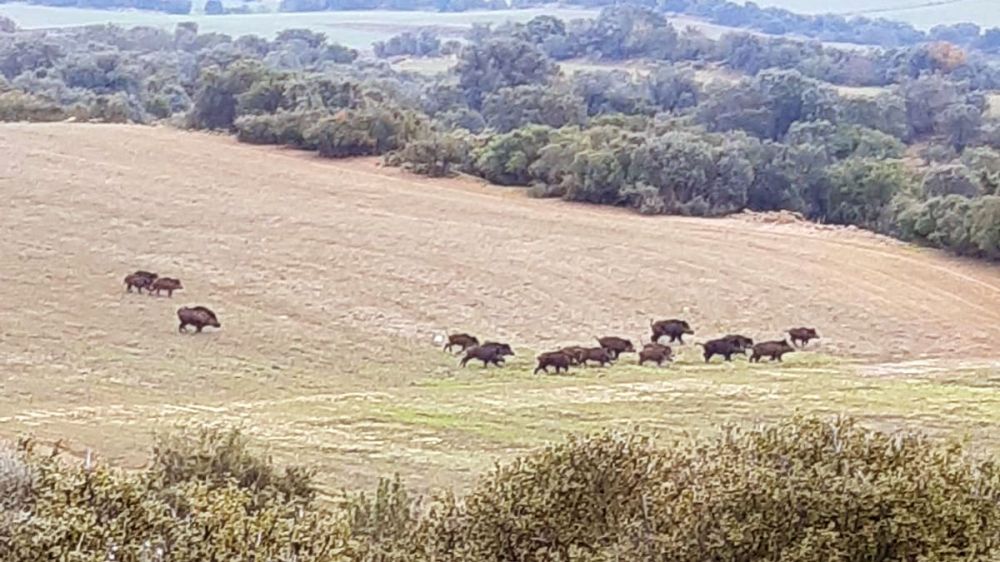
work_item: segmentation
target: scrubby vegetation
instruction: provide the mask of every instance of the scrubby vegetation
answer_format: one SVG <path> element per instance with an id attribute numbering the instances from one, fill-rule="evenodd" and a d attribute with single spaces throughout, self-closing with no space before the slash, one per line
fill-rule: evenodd
<path id="1" fill-rule="evenodd" d="M 715 438 L 664 445 L 638 432 L 612 432 L 569 440 L 496 466 L 465 494 L 444 491 L 429 498 L 411 492 L 397 479 L 383 481 L 373 495 L 350 493 L 325 503 L 315 500 L 311 474 L 299 468 L 282 471 L 249 449 L 249 442 L 237 431 L 191 430 L 158 438 L 149 468 L 132 473 L 103 466 L 89 467 L 39 454 L 28 440 L 0 455 L 0 490 L 4 491 L 0 529 L 0 557 L 9 562 L 38 560 L 40 553 L 55 559 L 140 561 L 268 560 L 325 561 L 348 560 L 827 560 L 985 560 L 1000 549 L 1000 474 L 992 461 L 970 457 L 960 445 L 934 442 L 915 434 L 889 434 L 867 429 L 848 419 L 796 418 L 752 429 L 726 428 Z"/>
<path id="2" fill-rule="evenodd" d="M 895 49 L 854 51 L 733 33 L 714 41 L 692 30 L 677 31 L 654 10 L 631 5 L 603 9 L 598 19 L 568 22 L 544 15 L 523 24 L 474 27 L 447 74 L 428 76 L 395 71 L 387 64 L 330 42 L 322 33 L 288 29 L 272 40 L 199 33 L 194 24 L 182 24 L 172 33 L 150 28 L 121 29 L 109 26 L 46 32 L 9 31 L 0 35 L 0 119 L 9 120 L 93 119 L 116 122 L 166 120 L 192 128 L 228 130 L 246 143 L 290 145 L 332 157 L 388 155 L 388 162 L 436 176 L 460 170 L 499 184 L 528 187 L 533 195 L 634 208 L 639 212 L 715 216 L 743 210 L 795 210 L 816 221 L 856 225 L 970 256 L 1000 259 L 997 199 L 1000 195 L 1000 123 L 988 112 L 988 94 L 1000 85 L 1000 67 L 990 55 L 940 42 Z M 382 57 L 401 53 L 432 55 L 445 48 L 432 32 L 400 35 L 375 48 Z M 578 57 L 643 63 L 642 71 L 591 70 L 570 75 L 561 70 L 557 60 Z M 871 96 L 844 96 L 830 83 L 882 86 Z"/>

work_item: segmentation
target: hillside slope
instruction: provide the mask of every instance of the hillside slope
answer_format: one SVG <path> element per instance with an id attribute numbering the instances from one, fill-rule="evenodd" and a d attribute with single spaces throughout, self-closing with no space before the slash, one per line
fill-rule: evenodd
<path id="1" fill-rule="evenodd" d="M 226 137 L 129 126 L 54 124 L 0 126 L 0 254 L 4 273 L 0 285 L 0 420 L 8 422 L 6 432 L 35 427 L 53 435 L 69 431 L 84 444 L 114 441 L 119 453 L 147 438 L 126 432 L 109 438 L 105 422 L 119 412 L 124 420 L 164 413 L 211 416 L 220 403 L 282 400 L 337 392 L 382 391 L 455 369 L 432 346 L 432 336 L 454 329 L 511 341 L 524 355 L 559 344 L 590 341 L 599 334 L 647 337 L 650 318 L 685 317 L 697 328 L 696 340 L 739 331 L 760 339 L 775 338 L 794 325 L 814 325 L 823 336 L 820 352 L 863 362 L 950 358 L 996 365 L 1000 335 L 1000 268 L 886 241 L 864 233 L 761 224 L 735 219 L 646 218 L 615 210 L 524 198 L 519 190 L 494 188 L 464 179 L 433 181 L 378 167 L 374 160 L 324 161 L 303 153 L 239 145 Z M 181 278 L 186 288 L 171 299 L 126 294 L 120 280 L 135 268 Z M 182 304 L 204 304 L 218 311 L 224 329 L 198 337 L 178 335 L 175 311 Z"/>

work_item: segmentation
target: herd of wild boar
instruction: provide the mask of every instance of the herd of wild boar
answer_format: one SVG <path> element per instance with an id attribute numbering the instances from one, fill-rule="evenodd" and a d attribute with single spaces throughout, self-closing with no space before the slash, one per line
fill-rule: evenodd
<path id="1" fill-rule="evenodd" d="M 133 288 L 140 294 L 144 288 L 151 297 L 155 293 L 159 297 L 165 290 L 168 297 L 172 297 L 174 291 L 184 289 L 179 279 L 162 277 L 155 273 L 139 270 L 125 277 L 124 282 L 127 292 L 132 292 Z M 205 327 L 221 328 L 221 324 L 213 311 L 203 306 L 195 306 L 193 307 L 182 307 L 176 312 L 180 322 L 179 331 L 184 332 L 188 326 L 194 327 L 199 334 Z"/>
<path id="2" fill-rule="evenodd" d="M 789 330 L 790 344 L 788 338 L 757 343 L 751 338 L 743 335 L 733 334 L 696 344 L 703 348 L 703 356 L 706 363 L 717 355 L 730 362 L 734 354 L 745 356 L 750 351 L 750 362 L 759 362 L 761 358 L 766 357 L 773 361 L 781 361 L 784 354 L 794 351 L 796 346 L 805 346 L 812 340 L 820 337 L 815 329 L 802 327 Z M 585 366 L 592 363 L 604 366 L 614 363 L 623 353 L 636 353 L 636 349 L 630 340 L 616 336 L 596 337 L 597 347 L 571 346 L 539 354 L 534 373 L 545 372 L 551 367 L 556 373 L 568 371 L 571 366 Z M 651 341 L 638 351 L 638 364 L 654 363 L 658 366 L 674 361 L 673 349 L 668 345 L 660 343 L 661 338 L 669 338 L 668 343 L 684 344 L 684 335 L 693 335 L 694 331 L 688 322 L 680 319 L 650 321 Z M 459 364 L 464 367 L 471 360 L 482 361 L 484 368 L 489 365 L 502 366 L 505 357 L 515 355 L 508 344 L 487 341 L 481 344 L 477 338 L 468 334 L 453 334 L 449 336 L 443 350 L 451 352 L 458 347 L 465 355 Z"/>
<path id="3" fill-rule="evenodd" d="M 551 367 L 556 373 L 568 371 L 570 367 L 597 364 L 603 367 L 613 363 L 624 353 L 638 353 L 638 365 L 654 363 L 659 367 L 674 360 L 673 348 L 659 341 L 668 337 L 668 343 L 684 344 L 684 335 L 693 335 L 694 331 L 687 321 L 678 319 L 650 321 L 651 339 L 638 352 L 630 340 L 615 336 L 596 338 L 598 346 L 571 346 L 539 354 L 534 373 L 545 372 Z M 764 356 L 773 361 L 781 361 L 783 355 L 820 337 L 815 329 L 802 327 L 788 330 L 790 338 L 756 343 L 750 337 L 734 334 L 696 344 L 702 347 L 705 363 L 717 355 L 730 362 L 735 354 L 745 356 L 749 350 L 751 362 L 759 362 Z M 482 342 L 468 334 L 460 333 L 448 335 L 444 351 L 452 352 L 456 348 L 465 354 L 459 363 L 463 368 L 471 361 L 482 361 L 483 367 L 504 365 L 505 357 L 515 355 L 509 344 L 491 341 Z M 139 270 L 125 277 L 124 282 L 127 292 L 146 290 L 148 295 L 160 295 L 165 291 L 170 298 L 175 291 L 184 289 L 179 279 L 159 276 L 155 273 Z M 180 307 L 177 312 L 180 323 L 178 330 L 184 333 L 189 325 L 199 333 L 206 327 L 220 328 L 221 324 L 213 311 L 204 306 Z"/>

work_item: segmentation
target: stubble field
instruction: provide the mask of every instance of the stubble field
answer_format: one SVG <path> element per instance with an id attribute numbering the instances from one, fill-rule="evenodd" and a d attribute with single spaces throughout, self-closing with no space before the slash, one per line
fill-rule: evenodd
<path id="1" fill-rule="evenodd" d="M 670 437 L 707 431 L 719 423 L 764 420 L 796 411 L 855 414 L 881 427 L 917 427 L 939 435 L 968 436 L 986 452 L 1000 444 L 1000 268 L 897 243 L 861 232 L 732 219 L 646 218 L 611 209 L 527 199 L 520 190 L 489 187 L 468 179 L 430 180 L 379 167 L 375 160 L 325 161 L 300 152 L 239 145 L 229 138 L 148 127 L 55 124 L 0 126 L 0 400 L 0 438 L 30 432 L 46 443 L 62 438 L 71 455 L 91 448 L 101 460 L 127 466 L 141 466 L 153 431 L 182 423 L 241 425 L 278 459 L 316 466 L 326 487 L 364 485 L 395 470 L 418 487 L 462 485 L 493 462 L 571 432 L 637 424 Z M 685 317 L 696 327 L 695 342 L 736 331 L 767 340 L 796 325 L 814 325 L 824 338 L 780 365 L 703 364 L 690 344 L 671 368 L 639 368 L 629 355 L 616 368 L 576 370 L 568 376 L 531 376 L 535 352 L 611 334 L 644 339 L 650 318 Z M 518 354 L 505 370 L 462 369 L 433 342 L 446 331 L 465 331 L 511 342 Z M 121 279 L 135 268 L 181 278 L 186 288 L 171 299 L 125 293 Z M 223 330 L 196 335 L 178 335 L 175 310 L 185 304 L 205 304 L 218 312 Z"/>

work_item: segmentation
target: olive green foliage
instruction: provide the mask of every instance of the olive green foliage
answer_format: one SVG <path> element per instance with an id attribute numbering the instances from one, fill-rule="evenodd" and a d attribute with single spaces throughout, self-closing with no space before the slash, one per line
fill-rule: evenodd
<path id="1" fill-rule="evenodd" d="M 8 17 L 4 16 L 0 16 L 0 33 L 13 33 L 17 31 L 18 27 L 15 21 Z"/>
<path id="2" fill-rule="evenodd" d="M 196 481 L 213 488 L 221 488 L 233 482 L 239 488 L 249 490 L 256 500 L 267 499 L 274 495 L 286 502 L 300 502 L 306 505 L 314 499 L 315 493 L 311 482 L 313 474 L 299 467 L 288 467 L 281 472 L 269 461 L 250 451 L 249 439 L 238 429 L 220 430 L 204 428 L 178 430 L 161 436 L 156 440 L 152 452 L 152 460 L 148 474 L 158 487 L 166 488 L 190 481 Z"/>
<path id="3" fill-rule="evenodd" d="M 398 151 L 387 155 L 385 162 L 389 165 L 403 166 L 408 170 L 418 174 L 434 177 L 445 177 L 451 175 L 453 167 L 459 166 L 465 163 L 469 154 L 470 146 L 466 139 L 456 135 L 434 134 L 425 138 L 408 143 L 405 147 Z"/>
<path id="4" fill-rule="evenodd" d="M 29 121 L 34 122 L 57 121 L 65 119 L 66 115 L 62 107 L 57 104 L 43 100 L 35 96 L 19 91 L 0 91 L 0 121 Z"/>
<path id="5" fill-rule="evenodd" d="M 475 172 L 492 182 L 503 185 L 526 185 L 533 179 L 529 167 L 538 158 L 543 147 L 548 143 L 553 131 L 550 127 L 535 125 L 513 131 L 507 134 L 491 136 L 485 146 L 474 154 L 472 168 Z"/>
<path id="6" fill-rule="evenodd" d="M 4 515 L 14 519 L 13 524 L 0 527 L 0 559 L 11 562 L 46 559 L 61 560 L 143 562 L 153 560 L 192 562 L 215 560 L 336 561 L 347 548 L 348 530 L 341 517 L 313 504 L 309 473 L 291 467 L 281 475 L 271 463 L 247 451 L 247 442 L 239 431 L 203 430 L 162 437 L 154 449 L 152 467 L 135 474 L 103 466 L 86 467 L 33 453 L 29 444 L 15 452 L 4 451 L 30 470 L 30 498 L 19 506 L 4 505 Z"/>
<path id="7" fill-rule="evenodd" d="M 409 492 L 399 478 L 383 480 L 373 494 L 348 492 L 334 508 L 316 505 L 307 473 L 292 468 L 281 474 L 270 462 L 250 452 L 240 431 L 190 430 L 158 439 L 150 469 L 131 473 L 100 466 L 88 468 L 32 453 L 30 444 L 0 454 L 0 487 L 7 493 L 0 522 L 0 557 L 6 561 L 37 560 L 40 552 L 54 559 L 145 561 L 265 560 L 280 561 L 451 561 L 772 560 L 943 561 L 988 560 L 1000 550 L 1000 472 L 993 461 L 969 455 L 960 444 L 930 440 L 918 434 L 879 432 L 842 418 L 797 417 L 759 427 L 723 427 L 717 437 L 664 444 L 633 430 L 574 437 L 495 467 L 462 496 L 446 492 L 427 498 Z"/>
<path id="8" fill-rule="evenodd" d="M 903 198 L 895 203 L 895 222 L 896 234 L 902 238 L 953 251 L 960 254 L 1000 260 L 1000 229 L 997 225 L 1000 220 L 1000 196 L 990 195 L 972 199 L 954 194 L 929 199 L 925 201 Z"/>
<path id="9" fill-rule="evenodd" d="M 375 55 L 381 58 L 385 58 L 403 55 L 428 56 L 439 56 L 441 49 L 441 41 L 431 30 L 421 30 L 417 32 L 407 32 L 391 37 L 387 42 L 379 41 L 373 44 L 373 48 Z"/>
<path id="10" fill-rule="evenodd" d="M 661 446 L 639 433 L 619 432 L 576 438 L 494 468 L 462 499 L 447 495 L 424 502 L 409 498 L 397 483 L 385 482 L 374 499 L 360 500 L 355 508 L 356 539 L 368 545 L 366 560 L 602 560 L 749 560 L 815 561 L 820 560 L 988 560 L 1000 546 L 1000 473 L 994 463 L 971 459 L 959 445 L 933 442 L 914 434 L 888 434 L 867 429 L 848 419 L 793 418 L 787 421 L 749 429 L 727 428 L 719 438 Z"/>
<path id="11" fill-rule="evenodd" d="M 579 98 L 566 91 L 538 85 L 525 85 L 508 88 L 503 88 L 486 96 L 481 113 L 489 127 L 498 132 L 504 133 L 528 124 L 538 124 L 556 128 L 571 125 L 582 125 L 586 122 L 587 111 L 585 106 Z"/>
<path id="12" fill-rule="evenodd" d="M 835 223 L 862 225 L 876 230 L 884 224 L 884 212 L 888 204 L 897 193 L 902 193 L 909 183 L 906 171 L 899 162 L 886 161 L 864 158 L 851 158 L 835 164 L 829 170 L 830 185 L 827 218 Z"/>
<path id="13" fill-rule="evenodd" d="M 306 149 L 316 149 L 315 145 L 305 138 L 305 131 L 315 124 L 317 120 L 323 118 L 326 114 L 319 112 L 292 112 L 280 111 L 274 114 L 254 115 L 248 115 L 239 117 L 234 124 L 238 141 L 253 144 L 264 144 L 283 145 Z"/>
<path id="14" fill-rule="evenodd" d="M 504 88 L 526 85 L 545 85 L 557 71 L 556 67 L 538 48 L 524 41 L 497 38 L 465 47 L 462 51 L 455 69 L 461 87 L 466 94 L 469 105 L 476 110 L 480 108 L 486 95 Z"/>

